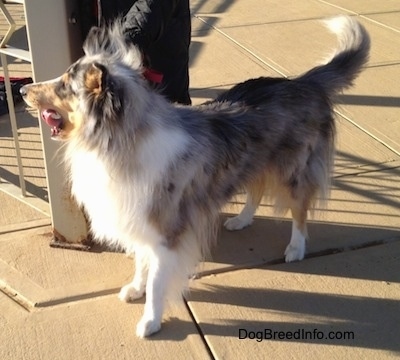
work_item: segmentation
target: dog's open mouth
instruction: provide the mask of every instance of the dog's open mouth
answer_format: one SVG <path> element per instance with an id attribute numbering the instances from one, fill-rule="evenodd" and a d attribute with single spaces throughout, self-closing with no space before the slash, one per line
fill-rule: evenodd
<path id="1" fill-rule="evenodd" d="M 46 109 L 41 112 L 41 116 L 44 121 L 51 127 L 51 136 L 54 140 L 55 139 L 60 135 L 60 131 L 62 130 L 63 126 L 63 120 L 61 115 L 56 111 L 52 109 Z"/>

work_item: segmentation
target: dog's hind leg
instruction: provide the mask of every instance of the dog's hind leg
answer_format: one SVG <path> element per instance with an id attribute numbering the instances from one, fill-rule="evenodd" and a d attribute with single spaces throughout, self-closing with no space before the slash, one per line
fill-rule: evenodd
<path id="1" fill-rule="evenodd" d="M 259 205 L 264 194 L 265 187 L 265 183 L 264 178 L 260 177 L 260 178 L 253 182 L 246 188 L 247 194 L 246 204 L 240 214 L 234 217 L 227 219 L 224 225 L 225 229 L 232 231 L 236 230 L 240 230 L 248 226 L 252 223 L 254 215 Z"/>
<path id="2" fill-rule="evenodd" d="M 291 207 L 291 211 L 293 219 L 292 226 L 292 231 L 291 238 L 290 242 L 285 251 L 285 261 L 288 262 L 299 261 L 303 259 L 305 255 L 306 241 L 308 237 L 307 224 L 306 225 L 308 206 L 308 201 L 306 201 L 300 206 L 295 205 Z"/>
<path id="3" fill-rule="evenodd" d="M 131 302 L 144 296 L 148 273 L 148 259 L 145 252 L 142 250 L 135 250 L 135 274 L 132 282 L 124 286 L 121 290 L 118 296 L 120 300 L 127 302 Z"/>

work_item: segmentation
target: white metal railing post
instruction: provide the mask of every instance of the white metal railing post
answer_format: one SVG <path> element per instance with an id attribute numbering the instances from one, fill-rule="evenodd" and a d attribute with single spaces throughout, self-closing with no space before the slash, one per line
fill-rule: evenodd
<path id="1" fill-rule="evenodd" d="M 79 26 L 69 19 L 76 5 L 76 1 L 70 0 L 26 0 L 24 4 L 28 39 L 32 62 L 32 69 L 34 81 L 41 81 L 50 79 L 60 75 L 73 61 L 79 57 L 81 50 L 81 39 Z M 42 121 L 39 121 L 43 146 L 47 178 L 52 221 L 55 236 L 60 240 L 72 243 L 81 243 L 87 236 L 87 226 L 83 215 L 72 200 L 65 181 L 65 175 L 61 158 L 62 149 L 57 142 L 50 140 L 50 130 L 42 125 Z"/>
<path id="2" fill-rule="evenodd" d="M 13 97 L 8 68 L 7 55 L 22 58 L 27 61 L 30 61 L 29 54 L 27 59 L 26 53 L 20 49 L 11 49 L 7 44 L 16 29 L 16 23 L 2 1 L 0 0 L 0 11 L 4 16 L 9 26 L 7 31 L 0 43 L 0 59 L 4 73 L 4 81 L 7 97 L 7 101 L 10 120 L 14 143 L 17 162 L 19 177 L 19 183 L 22 196 L 26 197 L 26 186 L 24 176 L 24 172 L 19 142 L 18 131 Z M 17 3 L 23 3 L 23 1 L 14 1 Z"/>

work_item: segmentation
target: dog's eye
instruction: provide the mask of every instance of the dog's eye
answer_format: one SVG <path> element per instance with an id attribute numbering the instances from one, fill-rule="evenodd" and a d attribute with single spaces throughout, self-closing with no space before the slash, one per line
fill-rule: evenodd
<path id="1" fill-rule="evenodd" d="M 55 89 L 56 94 L 61 98 L 66 98 L 75 95 L 75 93 L 71 86 L 63 80 L 60 80 Z"/>
<path id="2" fill-rule="evenodd" d="M 64 81 L 61 81 L 59 84 L 59 89 L 61 90 L 65 90 L 66 89 L 66 85 Z"/>

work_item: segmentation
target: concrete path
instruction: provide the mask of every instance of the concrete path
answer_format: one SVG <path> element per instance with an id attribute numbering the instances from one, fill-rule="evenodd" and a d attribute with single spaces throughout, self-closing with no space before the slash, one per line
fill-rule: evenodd
<path id="1" fill-rule="evenodd" d="M 128 305 L 115 298 L 119 288 L 131 279 L 132 269 L 131 258 L 99 248 L 91 253 L 49 248 L 50 230 L 48 217 L 0 192 L 0 288 L 0 359 L 252 359 L 322 359 L 394 359 L 400 356 L 400 194 L 400 2 L 396 0 L 377 1 L 319 0 L 290 1 L 262 0 L 191 0 L 193 23 L 190 72 L 192 97 L 195 104 L 211 98 L 240 81 L 259 76 L 293 76 L 304 72 L 325 58 L 336 45 L 336 40 L 320 23 L 319 19 L 340 14 L 356 15 L 370 32 L 372 40 L 371 60 L 353 88 L 342 95 L 337 109 L 338 143 L 331 197 L 326 209 L 319 211 L 311 223 L 307 257 L 303 262 L 287 264 L 283 262 L 283 253 L 290 236 L 290 218 L 275 219 L 268 203 L 263 203 L 252 226 L 242 231 L 231 233 L 221 229 L 219 245 L 199 268 L 199 278 L 192 281 L 190 293 L 182 305 L 172 305 L 167 311 L 161 332 L 148 340 L 138 340 L 133 332 L 143 308 L 143 301 Z M 9 132 L 0 132 L 0 169 L 5 176 L 13 173 Z M 45 171 L 38 164 L 30 182 L 39 196 L 45 197 L 42 180 Z M 225 208 L 223 217 L 238 213 L 245 199 L 239 195 Z M 29 121 L 22 120 L 23 132 L 36 136 L 38 130 L 32 116 Z M 26 157 L 40 164 L 36 146 L 27 139 L 26 144 L 36 155 Z M 16 73 L 25 73 L 26 68 L 14 63 Z M 7 116 L 0 118 L 0 127 L 7 124 Z"/>

